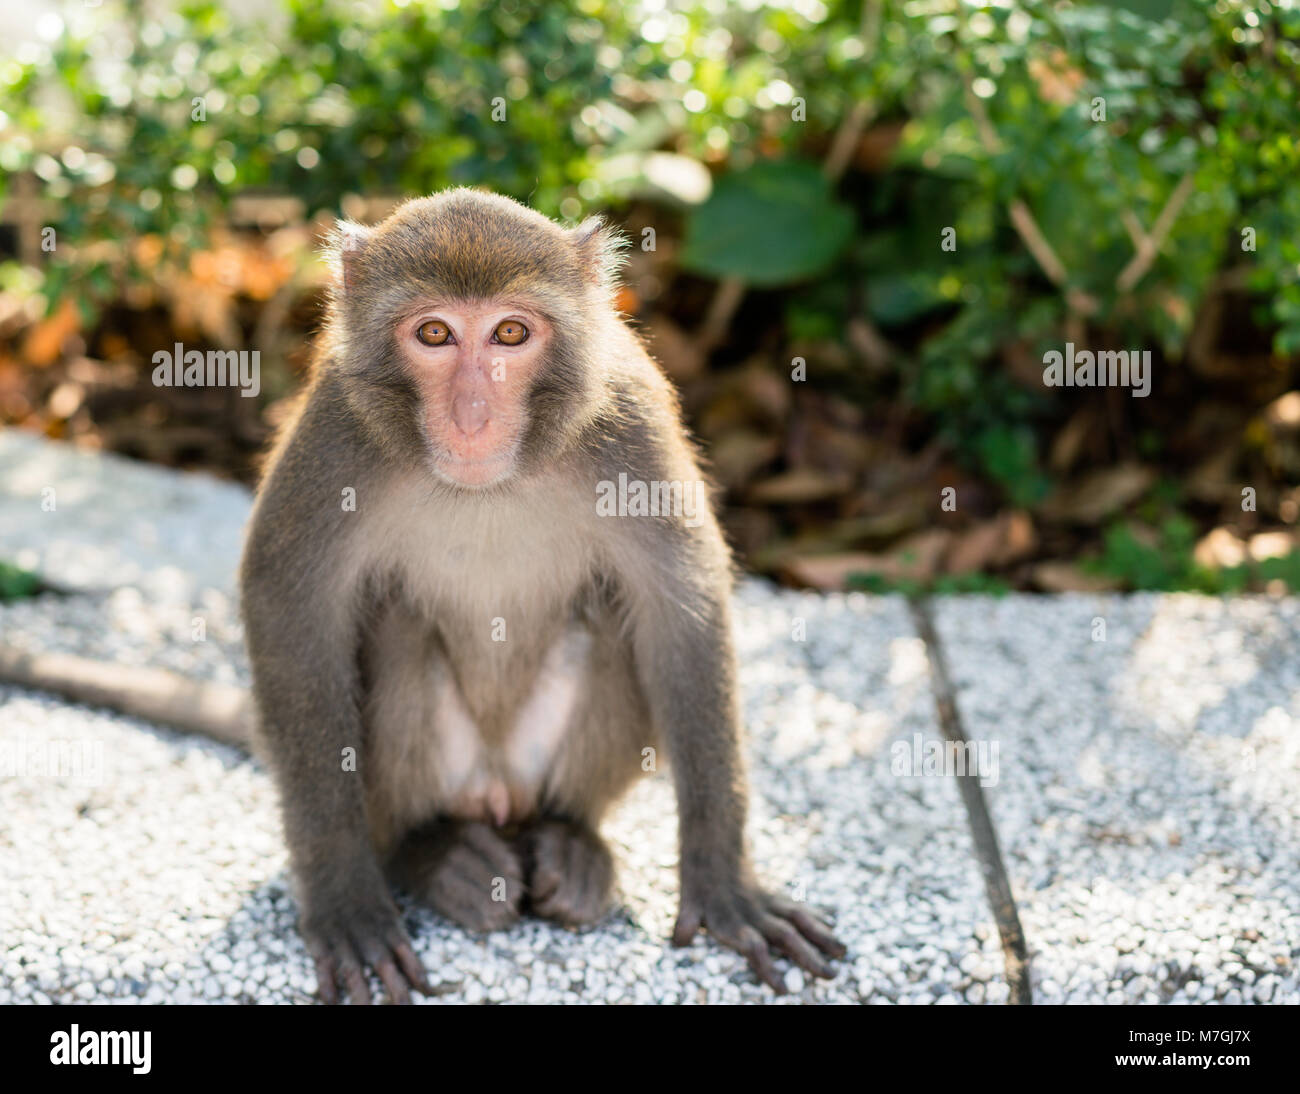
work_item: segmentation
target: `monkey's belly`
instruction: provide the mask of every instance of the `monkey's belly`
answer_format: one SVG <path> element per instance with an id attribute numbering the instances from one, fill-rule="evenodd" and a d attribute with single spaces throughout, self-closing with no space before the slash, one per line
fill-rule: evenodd
<path id="1" fill-rule="evenodd" d="M 454 681 L 444 676 L 438 687 L 439 716 L 436 729 L 445 766 L 441 780 L 448 813 L 461 818 L 487 820 L 499 826 L 529 815 L 536 806 L 538 795 L 571 730 L 586 676 L 591 638 L 587 631 L 574 627 L 549 649 L 537 680 L 516 713 L 509 731 L 500 745 L 491 749 L 465 706 Z"/>
<path id="2" fill-rule="evenodd" d="M 381 843 L 399 835 L 402 830 L 438 815 L 486 821 L 499 826 L 528 817 L 536 810 L 549 778 L 570 745 L 589 678 L 592 637 L 588 631 L 575 625 L 563 634 L 548 651 L 536 679 L 501 734 L 485 735 L 468 709 L 448 665 L 440 658 L 392 672 L 392 678 L 378 680 L 368 704 L 369 797 L 372 824 Z"/>

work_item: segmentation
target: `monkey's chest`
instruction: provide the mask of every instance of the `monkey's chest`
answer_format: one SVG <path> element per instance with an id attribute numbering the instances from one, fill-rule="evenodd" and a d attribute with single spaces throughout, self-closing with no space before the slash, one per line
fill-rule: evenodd
<path id="1" fill-rule="evenodd" d="M 566 497 L 560 505 L 547 491 L 522 491 L 489 504 L 460 499 L 432 508 L 414 486 L 371 514 L 375 532 L 365 539 L 356 566 L 386 578 L 394 594 L 371 624 L 363 655 L 365 666 L 366 777 L 369 810 L 380 834 L 442 814 L 504 822 L 525 817 L 544 803 L 557 779 L 571 780 L 587 745 L 592 682 L 606 673 L 592 670 L 593 643 L 589 629 L 574 622 L 574 607 L 591 581 L 593 566 L 590 506 Z"/>

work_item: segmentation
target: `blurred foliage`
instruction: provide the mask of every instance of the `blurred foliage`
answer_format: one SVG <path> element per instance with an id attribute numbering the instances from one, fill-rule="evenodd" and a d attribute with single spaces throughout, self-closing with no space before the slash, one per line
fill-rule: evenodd
<path id="1" fill-rule="evenodd" d="M 855 225 L 852 209 L 835 199 L 828 179 L 811 164 L 788 160 L 759 163 L 723 177 L 707 200 L 691 216 L 681 258 L 684 269 L 718 277 L 736 277 L 754 286 L 778 286 L 824 274 L 849 239 Z"/>
<path id="2" fill-rule="evenodd" d="M 0 560 L 0 604 L 36 595 L 41 587 L 41 580 L 36 574 Z"/>
<path id="3" fill-rule="evenodd" d="M 1300 10 L 1294 0 L 1117 0 L 1111 3 L 928 0 L 644 3 L 404 2 L 380 0 L 274 0 L 261 20 L 235 19 L 221 3 L 163 5 L 111 1 L 41 23 L 44 42 L 0 63 L 0 166 L 7 182 L 29 171 L 38 178 L 60 243 L 30 287 L 50 308 L 71 297 L 88 324 L 136 284 L 209 245 L 236 197 L 252 193 L 292 194 L 307 217 L 348 211 L 353 196 L 421 194 L 457 183 L 491 187 L 569 221 L 602 207 L 668 228 L 684 283 L 659 309 L 688 328 L 703 314 L 699 280 L 737 278 L 752 290 L 732 344 L 721 345 L 713 367 L 762 351 L 769 365 L 802 354 L 810 361 L 808 389 L 860 409 L 842 429 L 888 433 L 913 450 L 934 441 L 994 492 L 984 509 L 1040 507 L 1082 462 L 1189 459 L 1176 427 L 1204 374 L 1190 368 L 1196 351 L 1249 392 L 1246 418 L 1289 389 L 1300 344 Z M 1105 393 L 1044 388 L 1041 355 L 1072 337 L 1092 345 L 1152 349 L 1160 398 L 1105 404 Z M 1117 525 L 1097 544 L 1109 572 L 1140 588 L 1199 581 L 1189 569 L 1151 559 L 1187 551 L 1185 528 L 1158 524 L 1155 547 Z M 1122 276 L 1185 178 L 1191 183 L 1148 266 L 1127 285 Z M 854 519 L 877 498 L 865 462 L 852 466 L 838 518 Z M 1052 275 L 1011 214 L 1018 202 L 1030 211 L 1063 272 Z M 815 459 L 786 437 L 775 456 L 747 456 L 755 468 L 796 471 Z M 848 158 L 830 170 L 838 140 L 848 136 Z"/>
<path id="4" fill-rule="evenodd" d="M 1145 591 L 1188 590 L 1217 595 L 1278 587 L 1292 593 L 1300 592 L 1300 552 L 1292 551 L 1285 555 L 1224 567 L 1209 566 L 1195 560 L 1194 551 L 1198 532 L 1192 521 L 1181 515 L 1170 516 L 1153 534 L 1150 529 L 1118 523 L 1106 530 L 1102 554 L 1084 563 L 1085 571 L 1115 579 L 1120 588 Z"/>

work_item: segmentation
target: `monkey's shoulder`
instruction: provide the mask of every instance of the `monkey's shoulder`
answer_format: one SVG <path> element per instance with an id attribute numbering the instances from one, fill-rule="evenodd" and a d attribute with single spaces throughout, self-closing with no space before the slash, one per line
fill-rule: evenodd
<path id="1" fill-rule="evenodd" d="M 605 478 L 610 471 L 622 471 L 644 479 L 698 476 L 697 453 L 683 420 L 676 390 L 650 358 L 642 352 L 636 357 L 619 359 L 606 373 L 606 396 L 586 433 L 585 448 Z"/>

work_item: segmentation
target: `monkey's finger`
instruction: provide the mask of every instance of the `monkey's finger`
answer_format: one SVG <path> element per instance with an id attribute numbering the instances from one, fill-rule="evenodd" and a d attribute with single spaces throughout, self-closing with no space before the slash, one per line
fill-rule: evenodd
<path id="1" fill-rule="evenodd" d="M 323 1003 L 335 1006 L 338 1002 L 338 994 L 335 976 L 336 969 L 332 956 L 327 952 L 312 951 L 312 956 L 315 967 L 318 985 L 318 993 Z"/>
<path id="2" fill-rule="evenodd" d="M 675 927 L 672 939 L 673 945 L 681 947 L 688 946 L 699 931 L 702 925 L 702 915 L 696 908 L 683 906 L 680 911 Z"/>
<path id="3" fill-rule="evenodd" d="M 340 972 L 352 1004 L 357 1005 L 372 1005 L 372 998 L 368 982 L 358 957 L 347 944 L 343 943 L 338 947 Z"/>
<path id="4" fill-rule="evenodd" d="M 801 933 L 824 953 L 833 957 L 842 957 L 847 951 L 845 946 L 831 934 L 829 927 L 821 920 L 804 909 L 795 906 L 783 915 L 796 925 Z"/>
<path id="5" fill-rule="evenodd" d="M 472 863 L 473 873 L 468 874 L 449 868 L 440 872 L 437 885 L 428 892 L 429 903 L 435 910 L 468 930 L 481 933 L 508 926 L 517 919 L 522 883 L 506 881 L 504 900 L 494 900 L 496 880 L 488 875 L 479 863 Z"/>
<path id="6" fill-rule="evenodd" d="M 390 939 L 389 945 L 400 967 L 408 982 L 424 995 L 432 995 L 436 993 L 429 980 L 427 971 L 408 940 L 399 932 L 398 938 Z"/>
<path id="7" fill-rule="evenodd" d="M 752 970 L 758 978 L 776 993 L 782 996 L 788 992 L 783 979 L 778 973 L 768 946 L 758 931 L 752 927 L 747 925 L 738 930 L 733 948 L 745 956 Z"/>
<path id="8" fill-rule="evenodd" d="M 463 845 L 477 854 L 478 859 L 487 865 L 492 876 L 501 876 L 510 880 L 518 878 L 521 874 L 518 857 L 514 849 L 498 833 L 482 823 L 473 823 L 464 828 Z"/>
<path id="9" fill-rule="evenodd" d="M 359 938 L 357 948 L 365 965 L 374 969 L 385 988 L 392 1003 L 399 1005 L 410 1004 L 409 986 L 399 970 L 387 942 L 378 938 L 370 937 Z"/>
<path id="10" fill-rule="evenodd" d="M 562 880 L 562 869 L 553 862 L 553 852 L 549 849 L 543 849 L 538 855 L 529 883 L 529 893 L 534 903 L 541 904 L 556 893 Z"/>
<path id="11" fill-rule="evenodd" d="M 469 889 L 466 885 L 449 881 L 430 897 L 432 905 L 437 912 L 469 931 L 482 934 L 492 928 L 486 900 L 478 891 Z"/>
<path id="12" fill-rule="evenodd" d="M 409 1005 L 411 1001 L 409 986 L 402 972 L 400 972 L 393 958 L 389 956 L 383 956 L 373 963 L 374 968 L 387 991 L 390 1001 L 395 1005 Z"/>
<path id="13" fill-rule="evenodd" d="M 794 923 L 801 933 L 827 955 L 835 957 L 843 956 L 847 949 L 832 935 L 830 925 L 824 918 L 813 913 L 804 906 L 781 896 L 767 896 L 766 905 L 769 912 Z"/>
<path id="14" fill-rule="evenodd" d="M 795 964 L 817 977 L 828 979 L 834 977 L 834 972 L 790 922 L 775 916 L 768 916 L 763 919 L 762 932 L 767 941 L 776 947 Z"/>
<path id="15" fill-rule="evenodd" d="M 471 909 L 483 903 L 483 891 L 491 892 L 499 882 L 504 885 L 505 901 L 489 901 L 499 906 L 508 905 L 512 909 L 516 908 L 524 888 L 523 876 L 514 852 L 493 834 L 489 834 L 498 844 L 496 848 L 478 847 L 466 843 L 453 848 L 446 858 L 446 869 L 440 872 L 439 883 L 450 890 L 460 890 L 459 896 L 453 895 L 452 902 L 468 903 Z M 489 929 L 497 917 L 490 915 L 484 925 L 473 929 Z"/>

